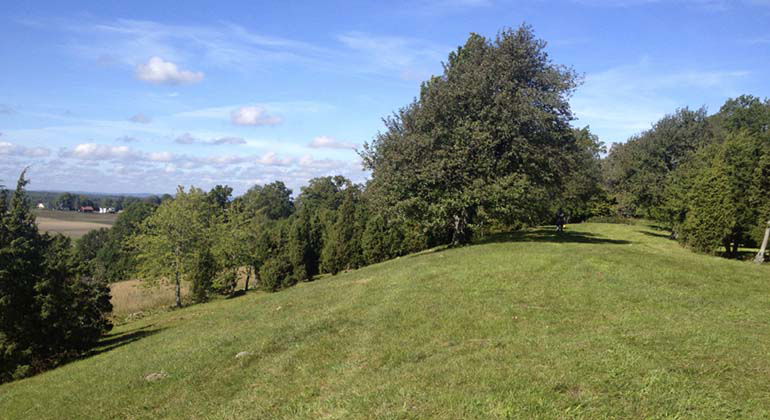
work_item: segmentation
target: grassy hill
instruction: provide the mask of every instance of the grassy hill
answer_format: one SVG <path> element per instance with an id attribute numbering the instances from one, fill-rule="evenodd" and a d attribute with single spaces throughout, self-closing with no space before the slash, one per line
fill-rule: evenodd
<path id="1" fill-rule="evenodd" d="M 310 283 L 275 294 L 256 293 L 156 315 L 117 328 L 92 356 L 35 377 L 0 386 L 0 418 L 481 418 L 608 418 L 768 418 L 770 409 L 770 268 L 690 253 L 648 226 L 586 224 L 573 226 L 562 237 L 544 229 L 497 237 L 483 244 L 410 256 Z M 149 382 L 144 377 L 159 371 L 168 376 Z"/>

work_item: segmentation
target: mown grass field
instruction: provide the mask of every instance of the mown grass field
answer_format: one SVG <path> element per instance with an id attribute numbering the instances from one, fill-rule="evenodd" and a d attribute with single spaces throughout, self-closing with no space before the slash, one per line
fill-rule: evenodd
<path id="1" fill-rule="evenodd" d="M 9 418 L 420 418 L 770 418 L 770 267 L 694 254 L 664 238 L 665 234 L 644 226 L 586 224 L 572 226 L 562 237 L 543 229 L 493 238 L 483 244 L 410 256 L 312 282 L 275 294 L 256 293 L 155 315 L 120 327 L 106 337 L 95 355 L 40 375 L 0 387 L 0 417 Z M 145 380 L 147 374 L 163 371 L 168 377 L 152 382 Z"/>
<path id="2" fill-rule="evenodd" d="M 117 218 L 117 214 L 105 214 L 83 213 L 66 211 L 41 210 L 37 209 L 34 212 L 40 232 L 60 233 L 71 238 L 76 239 L 81 237 L 92 230 L 111 227 L 115 222 Z"/>

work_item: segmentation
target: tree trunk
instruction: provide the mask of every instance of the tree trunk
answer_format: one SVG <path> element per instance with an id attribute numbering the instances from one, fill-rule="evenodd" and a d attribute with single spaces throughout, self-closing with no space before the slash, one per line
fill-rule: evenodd
<path id="1" fill-rule="evenodd" d="M 740 234 L 736 234 L 738 235 L 735 235 L 733 244 L 732 249 L 732 253 L 731 253 L 733 258 L 738 258 L 739 240 L 740 242 L 741 238 Z"/>
<path id="2" fill-rule="evenodd" d="M 251 275 L 251 271 L 252 269 L 251 267 L 247 267 L 247 272 L 244 289 L 246 292 L 249 290 L 249 283 Z"/>
<path id="3" fill-rule="evenodd" d="M 767 248 L 768 242 L 770 235 L 770 221 L 768 221 L 768 225 L 765 230 L 764 237 L 762 242 L 761 247 L 757 255 L 754 260 L 756 263 L 760 264 L 765 261 L 765 253 Z"/>
<path id="4" fill-rule="evenodd" d="M 180 275 L 179 271 L 176 271 L 175 281 L 176 291 L 175 290 L 176 297 L 176 305 L 177 309 L 182 307 L 181 298 L 181 290 Z"/>
<path id="5" fill-rule="evenodd" d="M 729 258 L 731 253 L 731 243 L 729 238 L 725 237 L 723 240 L 723 245 L 725 249 L 725 257 Z"/>
<path id="6" fill-rule="evenodd" d="M 458 246 L 464 244 L 467 240 L 467 236 L 466 227 L 467 223 L 465 215 L 465 211 L 463 214 L 454 216 L 454 228 L 452 242 L 452 246 Z"/>

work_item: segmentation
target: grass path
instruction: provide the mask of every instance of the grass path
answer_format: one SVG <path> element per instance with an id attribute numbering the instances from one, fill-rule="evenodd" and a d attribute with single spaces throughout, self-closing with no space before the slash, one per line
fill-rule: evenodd
<path id="1" fill-rule="evenodd" d="M 693 254 L 645 226 L 583 224 L 560 236 L 544 229 L 497 237 L 478 245 L 409 256 L 271 294 L 258 293 L 161 314 L 121 326 L 106 338 L 98 354 L 41 375 L 0 387 L 0 418 L 619 418 L 770 418 L 770 267 Z M 143 379 L 148 373 L 165 371 L 169 377 L 152 383 Z M 245 350 L 250 356 L 234 357 Z"/>

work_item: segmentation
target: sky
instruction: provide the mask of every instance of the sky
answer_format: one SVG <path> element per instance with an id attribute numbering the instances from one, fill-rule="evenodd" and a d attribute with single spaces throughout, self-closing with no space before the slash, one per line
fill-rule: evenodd
<path id="1" fill-rule="evenodd" d="M 473 32 L 492 37 L 504 28 L 530 24 L 555 63 L 572 67 L 583 79 L 570 101 L 577 127 L 588 126 L 607 145 L 624 141 L 680 107 L 705 108 L 715 113 L 726 99 L 743 94 L 770 97 L 770 0 L 422 0 L 378 2 L 352 1 L 237 1 L 225 2 L 138 0 L 123 2 L 56 1 L 1 2 L 0 10 L 0 184 L 13 186 L 22 169 L 28 166 L 31 190 L 81 191 L 111 193 L 171 193 L 180 185 L 206 188 L 228 183 L 238 195 L 253 185 L 281 180 L 296 192 L 312 177 L 341 174 L 361 183 L 367 178 L 356 150 L 384 129 L 382 119 L 412 101 L 419 93 L 420 82 L 442 71 L 442 61 Z"/>

